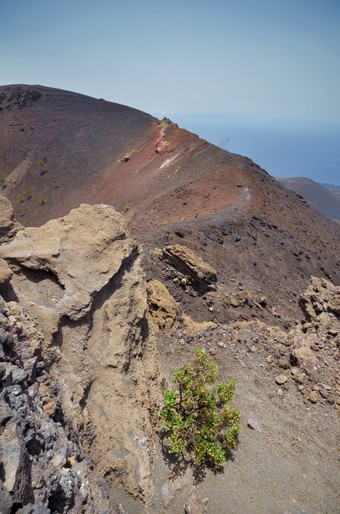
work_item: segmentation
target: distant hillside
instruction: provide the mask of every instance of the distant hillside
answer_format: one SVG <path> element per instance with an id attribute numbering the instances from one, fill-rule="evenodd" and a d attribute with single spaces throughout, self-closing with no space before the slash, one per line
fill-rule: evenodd
<path id="1" fill-rule="evenodd" d="M 318 183 L 310 179 L 303 177 L 299 177 L 285 178 L 277 177 L 277 180 L 284 186 L 303 196 L 313 207 L 326 216 L 335 219 L 340 220 L 340 186 Z"/>
<path id="2" fill-rule="evenodd" d="M 340 185 L 336 185 L 327 183 L 320 183 L 324 188 L 328 189 L 333 192 L 333 193 L 339 197 L 340 197 Z"/>

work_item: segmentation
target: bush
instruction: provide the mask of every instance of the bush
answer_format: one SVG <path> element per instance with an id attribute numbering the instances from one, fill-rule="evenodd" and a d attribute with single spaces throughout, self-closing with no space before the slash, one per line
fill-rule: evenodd
<path id="1" fill-rule="evenodd" d="M 195 351 L 195 357 L 192 363 L 174 372 L 175 377 L 172 382 L 176 389 L 165 388 L 163 407 L 160 413 L 162 423 L 169 439 L 169 453 L 181 453 L 185 450 L 193 451 L 193 460 L 196 465 L 204 461 L 216 467 L 222 466 L 225 462 L 225 456 L 236 446 L 238 434 L 240 430 L 240 412 L 235 409 L 229 409 L 228 403 L 232 400 L 235 388 L 235 381 L 231 380 L 228 384 L 223 382 L 212 388 L 218 377 L 215 361 L 200 348 Z"/>

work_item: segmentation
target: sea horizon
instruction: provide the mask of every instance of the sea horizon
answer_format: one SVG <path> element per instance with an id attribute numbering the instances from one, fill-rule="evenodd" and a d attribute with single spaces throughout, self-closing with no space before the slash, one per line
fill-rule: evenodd
<path id="1" fill-rule="evenodd" d="M 277 120 L 263 117 L 255 117 L 251 118 L 208 114 L 171 114 L 166 112 L 165 116 L 182 128 L 186 129 L 213 144 L 230 152 L 246 156 L 274 177 L 305 177 L 320 183 L 325 183 L 340 186 L 340 122 L 328 122 Z M 154 114 L 158 117 L 162 117 L 163 115 Z"/>

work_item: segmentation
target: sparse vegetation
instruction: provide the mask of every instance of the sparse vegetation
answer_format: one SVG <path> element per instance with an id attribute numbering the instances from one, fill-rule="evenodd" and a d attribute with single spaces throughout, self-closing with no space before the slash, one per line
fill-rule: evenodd
<path id="1" fill-rule="evenodd" d="M 44 205 L 46 201 L 43 195 L 40 195 L 40 201 L 41 205 Z"/>
<path id="2" fill-rule="evenodd" d="M 43 162 L 45 161 L 40 160 L 39 159 L 38 164 L 40 171 L 41 174 L 45 174 L 47 171 L 47 163 Z"/>
<path id="3" fill-rule="evenodd" d="M 126 205 L 123 210 L 122 213 L 125 213 L 129 211 L 130 210 L 130 206 L 128 205 Z"/>
<path id="4" fill-rule="evenodd" d="M 17 199 L 22 203 L 26 200 L 25 199 L 23 195 L 22 194 L 18 194 L 20 195 L 17 195 Z"/>
<path id="5" fill-rule="evenodd" d="M 211 464 L 215 467 L 221 467 L 225 461 L 225 457 L 237 443 L 237 435 L 240 430 L 240 412 L 235 409 L 229 409 L 228 403 L 232 400 L 235 388 L 235 382 L 231 379 L 229 383 L 222 382 L 215 387 L 213 387 L 218 377 L 216 364 L 210 356 L 205 353 L 202 349 L 198 348 L 195 352 L 195 357 L 192 363 L 174 372 L 175 377 L 172 382 L 176 389 L 165 388 L 163 407 L 160 413 L 161 421 L 167 433 L 170 442 L 169 447 L 169 453 L 181 453 L 185 450 L 193 451 L 193 460 L 195 464 L 206 462 Z"/>

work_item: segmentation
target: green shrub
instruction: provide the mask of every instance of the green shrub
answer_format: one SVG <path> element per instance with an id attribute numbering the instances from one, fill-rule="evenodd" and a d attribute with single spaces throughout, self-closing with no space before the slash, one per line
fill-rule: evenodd
<path id="1" fill-rule="evenodd" d="M 240 430 L 240 412 L 235 409 L 229 409 L 228 403 L 232 400 L 236 383 L 232 380 L 228 383 L 222 382 L 213 387 L 218 377 L 216 364 L 210 356 L 205 353 L 202 349 L 198 348 L 195 352 L 195 357 L 192 363 L 174 372 L 175 377 L 172 382 L 176 389 L 165 388 L 163 407 L 160 413 L 162 423 L 169 439 L 169 453 L 181 453 L 185 450 L 193 451 L 193 460 L 196 465 L 204 461 L 216 467 L 224 465 L 226 455 L 236 446 L 238 434 Z"/>
<path id="2" fill-rule="evenodd" d="M 40 195 L 40 201 L 41 205 L 44 205 L 46 201 L 43 195 Z"/>
<path id="3" fill-rule="evenodd" d="M 43 175 L 46 173 L 47 173 L 47 169 L 48 167 L 46 163 L 44 161 L 40 160 L 39 159 L 38 164 L 40 170 L 40 174 Z"/>
<path id="4" fill-rule="evenodd" d="M 20 193 L 17 197 L 17 198 L 22 204 L 25 200 L 25 199 L 23 195 L 21 194 Z"/>

